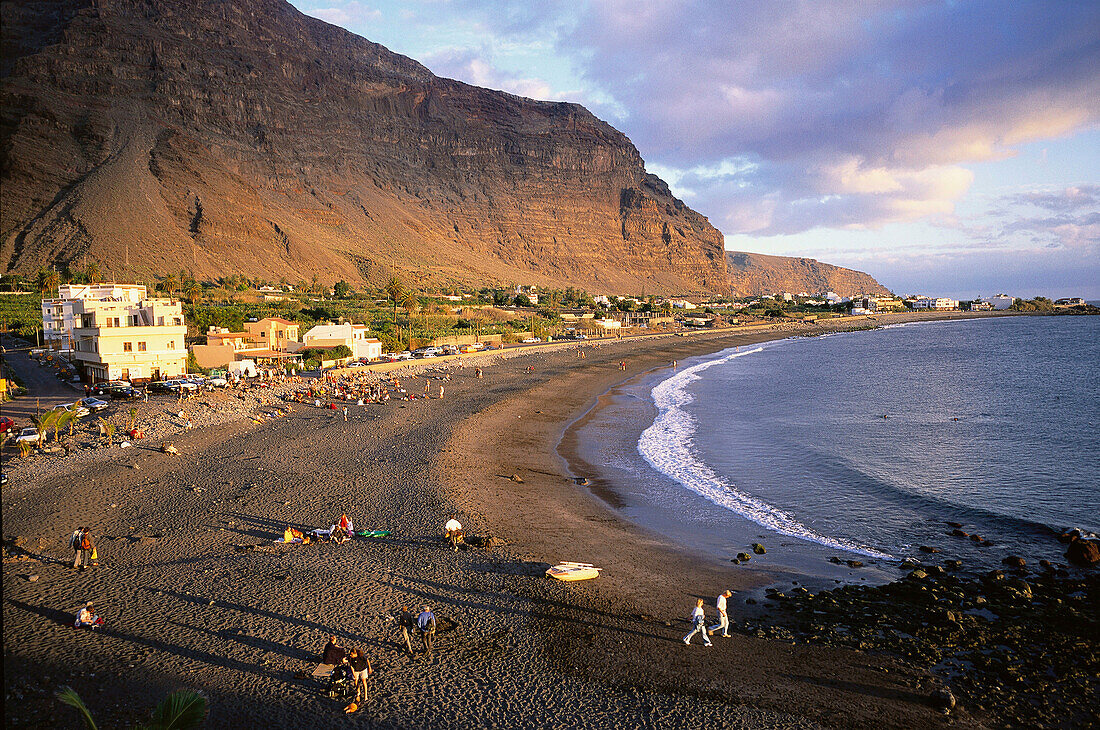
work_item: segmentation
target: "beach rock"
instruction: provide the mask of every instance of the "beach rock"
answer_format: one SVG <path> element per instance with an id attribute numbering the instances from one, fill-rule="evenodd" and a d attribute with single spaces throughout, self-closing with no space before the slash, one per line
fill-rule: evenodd
<path id="1" fill-rule="evenodd" d="M 962 560 L 947 560 L 945 563 L 945 567 L 949 570 L 955 571 L 961 569 L 962 565 Z"/>
<path id="2" fill-rule="evenodd" d="M 524 483 L 524 480 L 516 474 L 512 474 L 514 475 L 511 475 L 510 480 L 516 483 Z"/>
<path id="3" fill-rule="evenodd" d="M 849 567 L 854 568 L 861 568 L 865 565 L 862 561 L 854 560 L 849 560 L 845 562 Z"/>
<path id="4" fill-rule="evenodd" d="M 953 528 L 961 528 L 964 524 L 952 521 L 946 521 L 948 522 L 944 523 Z"/>
<path id="5" fill-rule="evenodd" d="M 1065 557 L 1070 561 L 1079 565 L 1091 566 L 1100 562 L 1100 540 L 1094 539 L 1089 539 L 1075 538 L 1069 544 Z"/>
<path id="6" fill-rule="evenodd" d="M 1040 567 L 1044 568 L 1046 570 L 1054 570 L 1054 565 L 1050 561 L 1042 558 L 1039 562 Z"/>
<path id="7" fill-rule="evenodd" d="M 1004 580 L 1005 576 L 1003 571 L 998 570 L 994 570 L 985 574 L 984 580 L 991 582 L 999 582 Z"/>
<path id="8" fill-rule="evenodd" d="M 766 554 L 766 548 L 762 544 L 758 543 L 753 543 L 752 548 L 753 552 L 758 555 Z"/>
<path id="9" fill-rule="evenodd" d="M 941 549 L 925 545 L 919 547 L 919 551 L 927 553 L 939 553 Z"/>
<path id="10" fill-rule="evenodd" d="M 980 543 L 984 542 L 984 538 L 981 536 L 977 534 L 972 534 L 969 536 L 971 540 L 975 542 Z"/>
<path id="11" fill-rule="evenodd" d="M 751 560 L 751 556 L 748 553 L 742 552 L 737 554 L 737 559 L 742 562 L 747 562 Z"/>
<path id="12" fill-rule="evenodd" d="M 945 573 L 944 567 L 936 565 L 926 566 L 925 571 L 930 575 L 939 576 Z"/>
<path id="13" fill-rule="evenodd" d="M 25 577 L 28 582 L 36 582 L 39 580 L 39 576 L 36 574 L 32 574 Z"/>
<path id="14" fill-rule="evenodd" d="M 922 580 L 928 577 L 928 573 L 921 569 L 916 569 L 909 573 L 907 577 L 915 580 Z"/>
<path id="15" fill-rule="evenodd" d="M 910 559 L 905 559 L 899 566 L 900 569 L 905 570 L 910 570 L 914 569 L 918 567 L 918 563 Z"/>
<path id="16" fill-rule="evenodd" d="M 956 699 L 949 689 L 945 688 L 937 689 L 932 695 L 931 700 L 933 707 L 943 714 L 949 714 L 956 704 Z"/>
<path id="17" fill-rule="evenodd" d="M 1021 569 L 1026 566 L 1026 561 L 1022 558 L 1018 556 L 1008 556 L 1002 560 L 1002 563 L 1011 567 Z"/>
<path id="18" fill-rule="evenodd" d="M 966 532 L 961 529 L 956 528 L 952 530 L 950 534 L 953 536 L 962 537 L 964 538 L 969 537 L 969 533 Z"/>

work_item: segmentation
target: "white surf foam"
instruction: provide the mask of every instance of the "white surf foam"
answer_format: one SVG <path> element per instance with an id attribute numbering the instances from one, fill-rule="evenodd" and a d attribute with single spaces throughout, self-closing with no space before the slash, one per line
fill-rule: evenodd
<path id="1" fill-rule="evenodd" d="M 822 535 L 802 524 L 787 512 L 740 491 L 732 484 L 724 480 L 697 456 L 693 439 L 698 424 L 683 408 L 694 400 L 686 388 L 701 377 L 699 373 L 712 367 L 730 362 L 735 359 L 764 351 L 763 346 L 750 350 L 733 352 L 725 356 L 687 368 L 655 386 L 651 394 L 659 412 L 653 424 L 643 432 L 638 442 L 638 453 L 653 467 L 700 496 L 717 505 L 778 533 L 833 548 L 876 558 L 888 559 L 892 556 L 841 538 Z"/>

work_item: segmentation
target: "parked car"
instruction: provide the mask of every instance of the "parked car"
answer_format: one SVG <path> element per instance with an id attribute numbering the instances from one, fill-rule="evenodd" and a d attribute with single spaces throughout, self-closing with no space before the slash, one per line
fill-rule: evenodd
<path id="1" fill-rule="evenodd" d="M 175 391 L 173 389 L 172 381 L 152 381 L 147 383 L 146 388 L 153 393 L 166 393 L 178 391 L 178 386 L 176 386 Z"/>
<path id="2" fill-rule="evenodd" d="M 213 375 L 208 377 L 206 381 L 207 385 L 218 387 L 228 387 L 228 381 L 226 377 L 219 375 Z"/>
<path id="3" fill-rule="evenodd" d="M 442 355 L 458 355 L 458 350 L 455 346 L 451 345 L 445 345 L 440 348 Z"/>
<path id="4" fill-rule="evenodd" d="M 116 399 L 123 400 L 127 399 L 131 400 L 143 398 L 144 394 L 143 392 L 132 387 L 117 388 L 110 391 L 109 394 L 112 399 Z"/>
<path id="5" fill-rule="evenodd" d="M 465 345 L 459 350 L 463 353 L 471 353 L 479 351 L 481 348 L 474 345 Z"/>
<path id="6" fill-rule="evenodd" d="M 423 348 L 419 348 L 412 353 L 414 357 L 421 358 L 429 358 L 436 357 L 442 354 L 441 349 L 436 347 L 427 347 Z"/>
<path id="7" fill-rule="evenodd" d="M 107 402 L 95 397 L 86 397 L 78 402 L 84 407 L 88 409 L 92 412 L 99 412 L 106 409 L 109 405 Z"/>
<path id="8" fill-rule="evenodd" d="M 543 339 L 536 337 L 530 337 L 521 341 L 526 344 L 541 343 Z"/>
<path id="9" fill-rule="evenodd" d="M 172 392 L 178 392 L 182 390 L 190 393 L 198 391 L 199 385 L 188 379 L 179 378 L 171 380 L 165 381 L 170 384 L 173 384 L 173 388 Z"/>
<path id="10" fill-rule="evenodd" d="M 111 391 L 120 388 L 131 388 L 132 384 L 128 381 L 122 380 L 109 380 L 111 381 L 102 382 L 94 384 L 91 389 L 91 394 L 98 396 L 111 395 Z"/>
<path id="11" fill-rule="evenodd" d="M 9 432 L 14 430 L 15 426 L 14 420 L 8 417 L 0 417 L 0 434 L 5 434 Z"/>
<path id="12" fill-rule="evenodd" d="M 15 440 L 16 443 L 36 443 L 40 441 L 40 436 L 37 428 L 32 426 L 33 427 L 24 427 L 16 437 Z"/>
<path id="13" fill-rule="evenodd" d="M 63 410 L 71 413 L 75 413 L 77 417 L 83 417 L 88 415 L 92 412 L 86 407 L 77 402 L 58 405 L 52 410 Z"/>

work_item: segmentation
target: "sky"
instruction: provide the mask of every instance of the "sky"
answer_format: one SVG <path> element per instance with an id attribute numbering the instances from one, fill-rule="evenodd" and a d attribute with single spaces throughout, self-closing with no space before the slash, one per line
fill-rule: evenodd
<path id="1" fill-rule="evenodd" d="M 300 11 L 344 28 L 421 62 L 437 75 L 533 98 L 581 103 L 631 137 L 650 170 L 724 234 L 727 249 L 808 257 L 869 272 L 895 293 L 967 297 L 996 295 L 1100 298 L 1100 3 L 1094 0 L 977 2 L 908 0 L 641 0 L 291 0 Z"/>

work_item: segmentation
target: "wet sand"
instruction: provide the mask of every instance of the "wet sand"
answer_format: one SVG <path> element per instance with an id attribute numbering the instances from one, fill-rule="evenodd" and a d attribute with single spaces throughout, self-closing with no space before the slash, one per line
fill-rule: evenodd
<path id="1" fill-rule="evenodd" d="M 680 643 L 695 596 L 711 601 L 720 588 L 746 589 L 763 579 L 750 571 L 704 563 L 619 520 L 593 492 L 573 483 L 556 448 L 564 430 L 612 385 L 653 367 L 744 342 L 724 333 L 608 344 L 601 348 L 544 350 L 486 367 L 483 380 L 455 369 L 445 399 L 355 407 L 347 424 L 338 412 L 297 405 L 288 417 L 260 424 L 241 422 L 201 429 L 173 441 L 183 454 L 174 458 L 149 449 L 116 450 L 66 475 L 3 488 L 5 726 L 10 727 L 81 727 L 75 713 L 51 698 L 58 685 L 70 684 L 85 698 L 102 727 L 133 723 L 166 692 L 179 687 L 200 688 L 211 700 L 208 726 L 331 727 L 813 727 L 931 727 L 946 724 L 927 702 L 936 680 L 895 660 L 844 649 L 824 649 L 736 636 L 707 649 Z M 352 717 L 295 673 L 309 669 L 329 632 L 366 649 L 377 669 L 364 709 Z M 457 628 L 441 633 L 433 656 L 404 657 L 387 612 L 426 602 Z M 285 548 L 272 542 L 286 526 L 328 526 L 343 510 L 361 526 L 393 529 L 392 538 Z M 508 543 L 490 552 L 445 550 L 439 533 L 448 512 L 457 509 L 470 534 L 492 534 Z M 77 574 L 65 544 L 72 528 L 88 524 L 98 537 L 101 568 Z M 542 576 L 549 562 L 584 559 L 606 569 L 598 581 L 564 585 Z M 95 598 L 108 626 L 97 635 L 70 628 L 76 606 Z M 976 725 L 964 712 L 949 721 L 961 727 Z"/>

